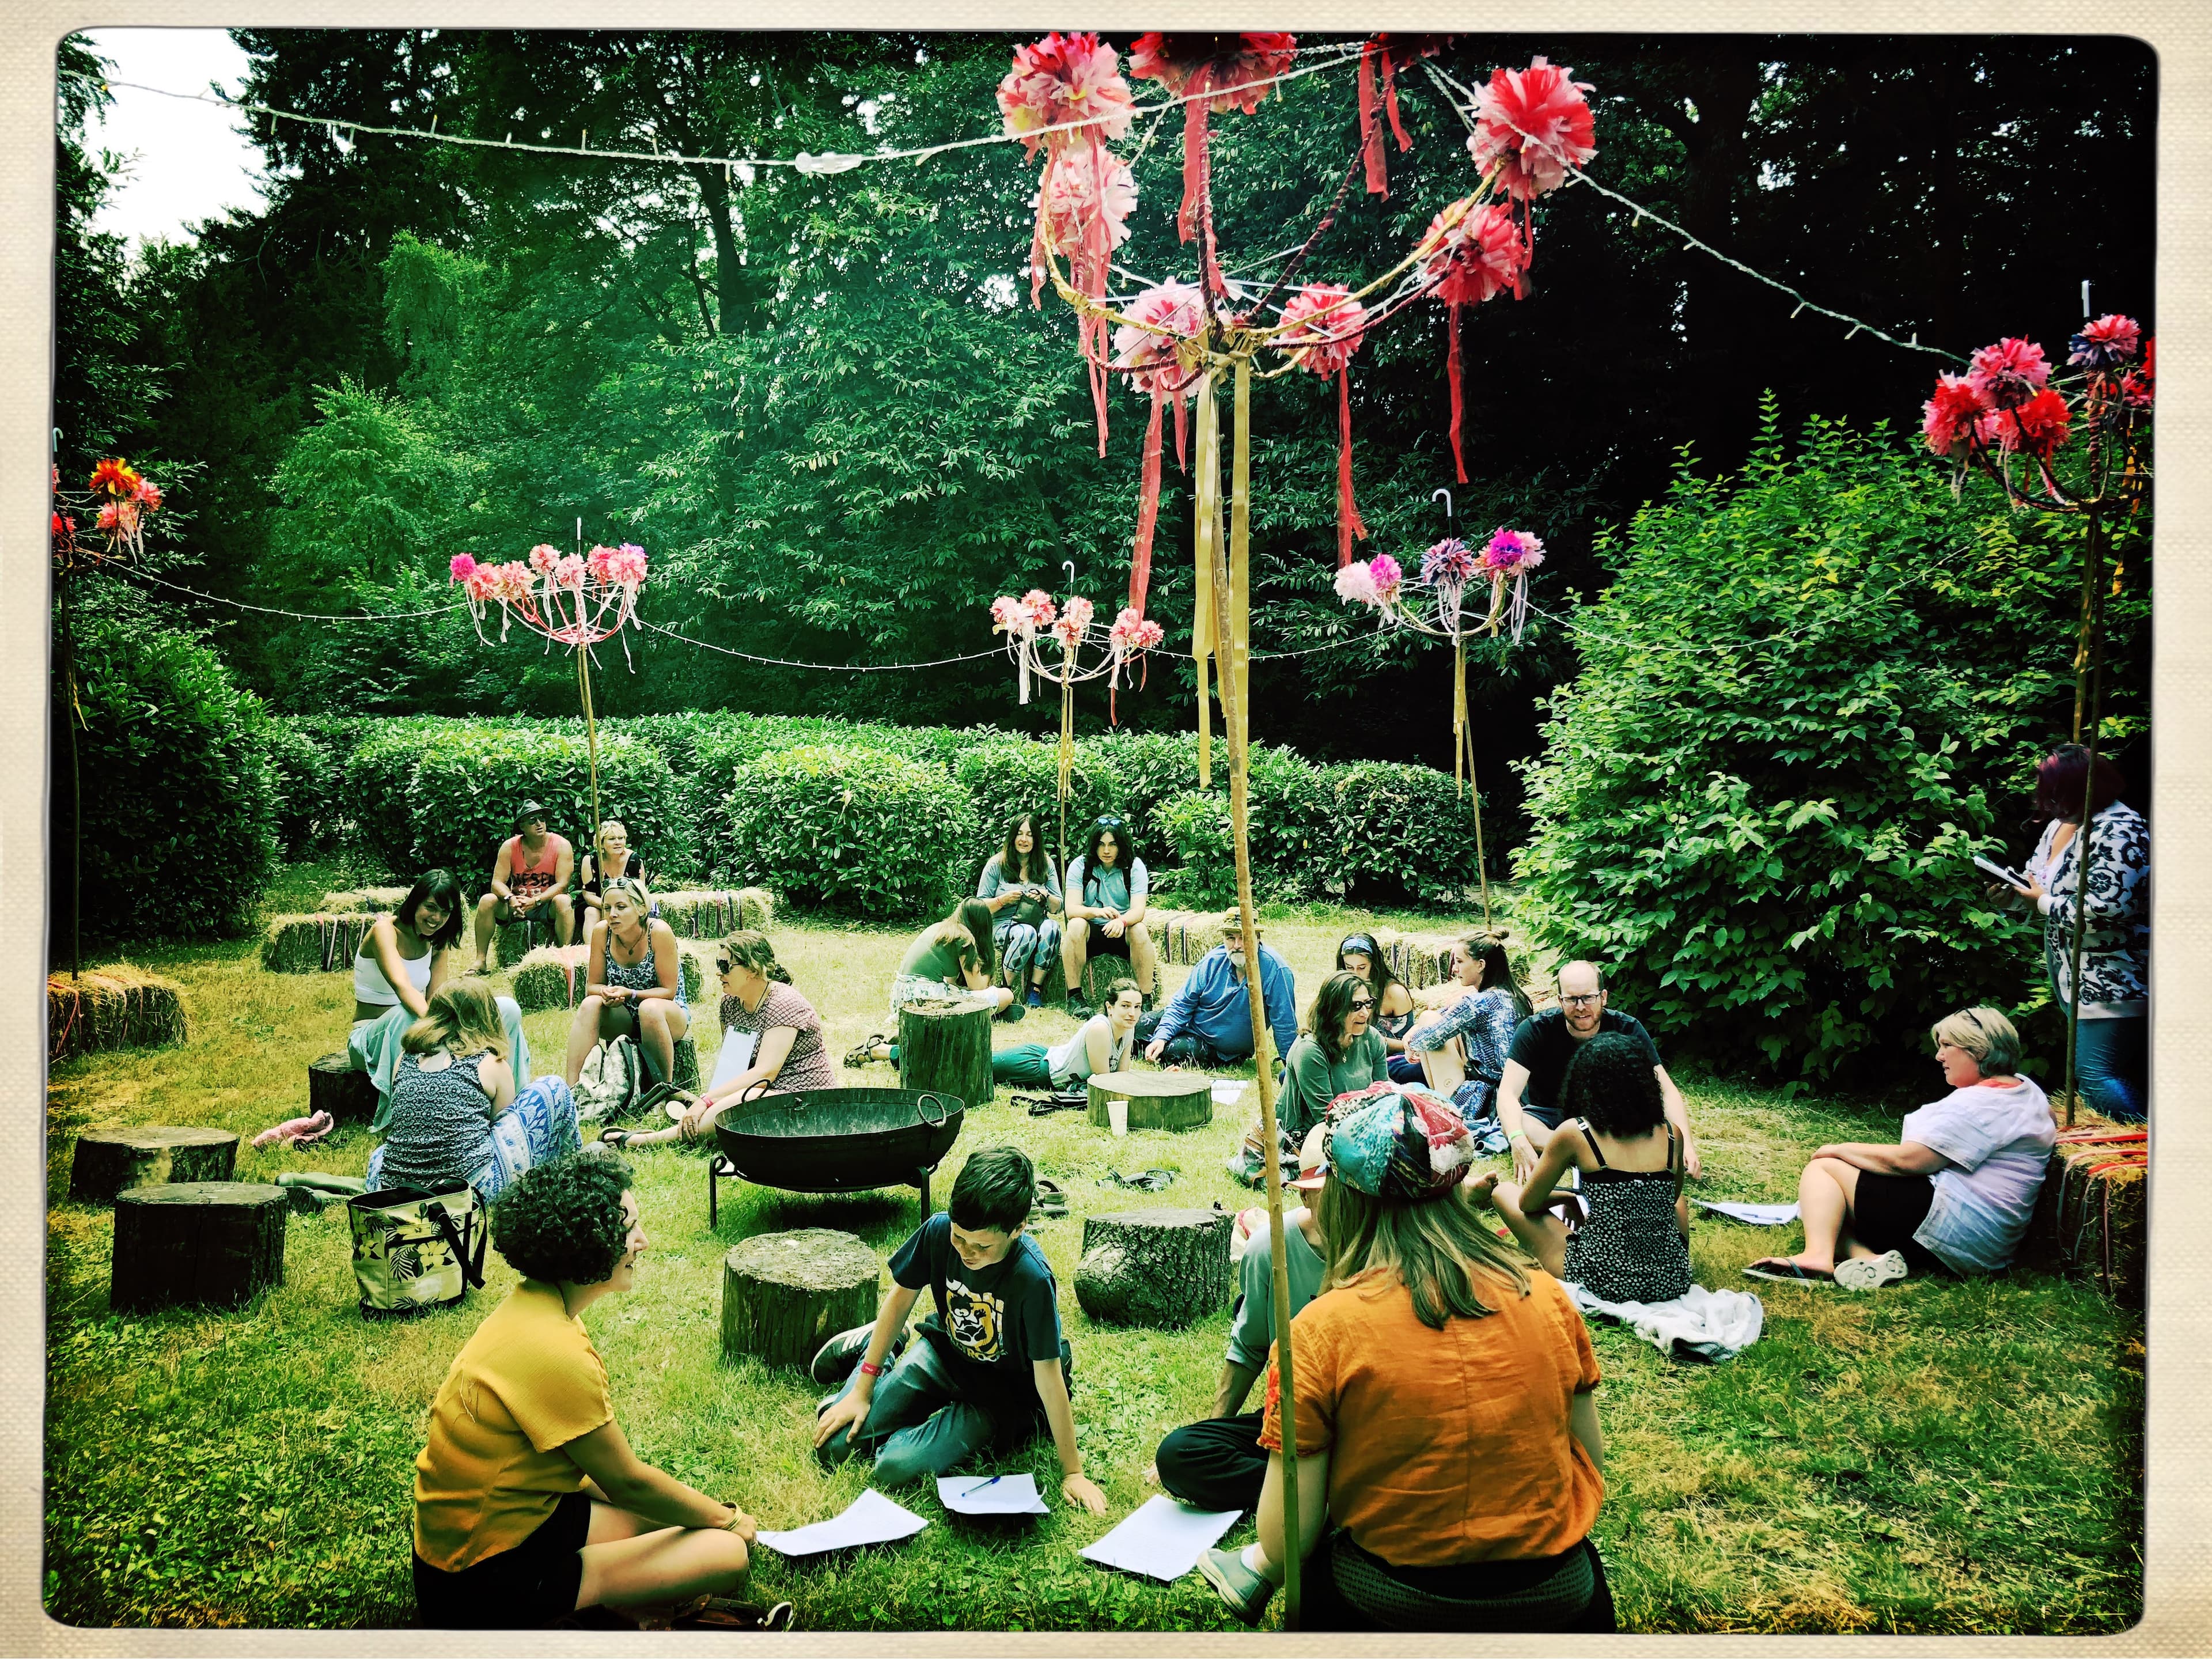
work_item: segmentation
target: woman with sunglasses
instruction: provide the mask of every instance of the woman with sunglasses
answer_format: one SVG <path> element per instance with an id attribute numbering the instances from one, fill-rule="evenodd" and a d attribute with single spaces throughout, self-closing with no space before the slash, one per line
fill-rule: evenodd
<path id="1" fill-rule="evenodd" d="M 1286 1061 L 1277 1120 L 1288 1146 L 1297 1147 L 1314 1125 L 1324 1120 L 1330 1103 L 1338 1096 L 1389 1081 L 1386 1050 L 1380 1035 L 1371 1028 L 1376 998 L 1365 980 L 1354 972 L 1333 973 L 1321 986 L 1308 1016 L 1309 1030 L 1292 1043 Z"/>
<path id="2" fill-rule="evenodd" d="M 1335 969 L 1357 974 L 1367 981 L 1376 1000 L 1372 1024 L 1385 1042 L 1391 1080 L 1402 1084 L 1425 1081 L 1420 1062 L 1406 1054 L 1404 1039 L 1414 1024 L 1417 1012 L 1414 997 L 1405 983 L 1397 977 L 1372 934 L 1358 933 L 1347 936 L 1336 949 Z"/>
<path id="3" fill-rule="evenodd" d="M 678 1139 L 689 1145 L 702 1139 L 720 1113 L 752 1095 L 799 1092 L 836 1087 L 836 1079 L 822 1041 L 822 1023 L 808 1000 L 787 981 L 775 977 L 781 971 L 770 941 L 760 932 L 739 931 L 718 949 L 715 965 L 721 980 L 720 1019 L 723 1045 L 743 1040 L 752 1048 L 749 1065 L 718 1088 L 702 1094 L 675 1127 L 654 1133 L 606 1130 L 601 1140 L 617 1147 L 651 1146 Z"/>

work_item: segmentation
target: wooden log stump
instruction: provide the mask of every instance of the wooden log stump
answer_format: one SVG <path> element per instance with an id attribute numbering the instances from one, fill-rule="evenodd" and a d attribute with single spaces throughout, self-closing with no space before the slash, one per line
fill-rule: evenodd
<path id="1" fill-rule="evenodd" d="M 932 999 L 907 1004 L 899 1012 L 900 1083 L 903 1088 L 955 1097 L 971 1111 L 994 1100 L 992 1063 L 992 1010 L 985 1004 Z"/>
<path id="2" fill-rule="evenodd" d="M 750 1353 L 771 1366 L 805 1366 L 828 1337 L 873 1319 L 878 1310 L 882 1268 L 875 1254 L 849 1232 L 816 1228 L 758 1236 L 735 1245 L 725 1257 L 720 1343 L 725 1358 Z"/>
<path id="3" fill-rule="evenodd" d="M 673 1075 L 667 1079 L 659 1079 L 642 1042 L 639 1045 L 640 1054 L 647 1056 L 645 1061 L 647 1073 L 657 1081 L 668 1081 L 679 1089 L 696 1093 L 702 1085 L 696 1038 L 688 1034 L 673 1043 Z"/>
<path id="4" fill-rule="evenodd" d="M 380 1100 L 369 1073 L 355 1068 L 349 1053 L 342 1050 L 319 1057 L 310 1064 L 308 1083 L 308 1112 L 329 1111 L 336 1123 L 368 1122 L 374 1117 Z"/>
<path id="5" fill-rule="evenodd" d="M 258 1183 L 201 1182 L 132 1188 L 116 1196 L 110 1308 L 118 1312 L 147 1312 L 173 1305 L 237 1306 L 263 1289 L 282 1283 L 288 1198 L 284 1188 Z"/>
<path id="6" fill-rule="evenodd" d="M 1158 1207 L 1091 1217 L 1084 1224 L 1083 1254 L 1073 1275 L 1077 1299 L 1087 1316 L 1103 1323 L 1178 1328 L 1219 1310 L 1231 1302 L 1233 1279 L 1230 1254 L 1233 1219 L 1225 1211 Z"/>
<path id="7" fill-rule="evenodd" d="M 1125 1071 L 1093 1076 L 1089 1081 L 1088 1121 L 1097 1127 L 1110 1128 L 1109 1100 L 1124 1099 L 1129 1101 L 1129 1128 L 1181 1130 L 1206 1127 L 1212 1121 L 1212 1079 L 1206 1075 L 1191 1073 Z"/>
<path id="8" fill-rule="evenodd" d="M 90 1129 L 79 1135 L 74 1148 L 70 1195 L 76 1202 L 109 1204 L 123 1191 L 175 1182 L 228 1182 L 234 1174 L 239 1137 L 232 1133 L 208 1127 L 144 1125 Z"/>

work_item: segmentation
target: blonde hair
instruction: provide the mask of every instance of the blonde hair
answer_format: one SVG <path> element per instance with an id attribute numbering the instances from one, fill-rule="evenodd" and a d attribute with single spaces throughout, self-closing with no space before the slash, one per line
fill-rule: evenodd
<path id="1" fill-rule="evenodd" d="M 2006 1076 L 2016 1071 L 2021 1060 L 2021 1042 L 2015 1027 L 2002 1012 L 1984 1006 L 1955 1012 L 1936 1023 L 1930 1032 L 1936 1045 L 1949 1043 L 1973 1056 L 1984 1077 Z"/>
<path id="2" fill-rule="evenodd" d="M 492 989 L 482 981 L 466 980 L 446 986 L 429 998 L 427 1013 L 414 1022 L 403 1035 L 403 1048 L 408 1053 L 422 1055 L 445 1050 L 459 1059 L 489 1051 L 504 1062 L 510 1057 L 501 1018 Z"/>
<path id="3" fill-rule="evenodd" d="M 600 822 L 594 841 L 595 848 L 603 848 L 605 837 L 610 830 L 620 830 L 627 840 L 627 827 L 621 820 L 610 818 Z"/>
<path id="4" fill-rule="evenodd" d="M 1362 1194 L 1331 1174 L 1316 1196 L 1316 1214 L 1324 1237 L 1326 1260 L 1322 1290 L 1369 1280 L 1371 1296 L 1384 1296 L 1393 1285 L 1402 1285 L 1410 1294 L 1416 1317 L 1431 1328 L 1442 1329 L 1452 1316 L 1479 1318 L 1495 1311 L 1476 1290 L 1479 1279 L 1510 1284 L 1525 1297 L 1531 1287 L 1526 1254 L 1493 1234 L 1460 1185 L 1425 1202 L 1392 1204 Z"/>

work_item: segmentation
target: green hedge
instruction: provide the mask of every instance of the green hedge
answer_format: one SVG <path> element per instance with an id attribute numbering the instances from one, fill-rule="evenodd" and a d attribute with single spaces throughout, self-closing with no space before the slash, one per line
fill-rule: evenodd
<path id="1" fill-rule="evenodd" d="M 270 719 L 260 726 L 272 782 L 275 812 L 274 830 L 280 854 L 287 861 L 306 861 L 322 856 L 322 848 L 335 839 L 336 769 L 331 748 L 302 725 Z"/>
<path id="2" fill-rule="evenodd" d="M 966 858 L 977 834 L 977 819 L 965 793 L 942 772 L 878 749 L 813 744 L 769 753 L 741 771 L 720 806 L 731 864 L 715 875 L 733 883 L 763 885 L 793 904 L 876 921 L 918 920 L 945 913 L 971 873 Z"/>
<path id="3" fill-rule="evenodd" d="M 1449 780 L 1426 768 L 1367 761 L 1322 769 L 1331 799 L 1328 810 L 1333 841 L 1328 866 L 1342 884 L 1331 893 L 1370 907 L 1447 904 L 1478 884 L 1477 831 L 1473 794 L 1455 792 Z M 1482 828 L 1493 841 L 1500 830 L 1494 815 Z"/>
<path id="4" fill-rule="evenodd" d="M 247 930 L 277 859 L 276 810 L 266 737 L 269 721 L 257 696 L 238 687 L 215 653 L 197 640 L 167 629 L 93 620 L 84 625 L 76 646 L 83 724 L 76 736 L 83 820 L 82 854 L 82 931 L 88 937 L 142 939 L 235 936 Z M 66 954 L 70 782 L 68 739 L 57 709 L 52 801 L 57 959 Z"/>
<path id="5" fill-rule="evenodd" d="M 975 838 L 967 849 L 969 867 L 978 873 L 983 861 L 1003 847 L 1007 828 L 1022 811 L 1036 814 L 1048 852 L 1053 850 L 1057 834 L 1057 744 L 1006 738 L 969 749 L 957 760 L 953 781 L 966 793 L 976 819 Z M 1070 858 L 1079 856 L 1090 820 L 1103 813 L 1118 812 L 1121 805 L 1121 779 L 1113 766 L 1096 750 L 1078 747 L 1073 762 L 1067 830 Z"/>

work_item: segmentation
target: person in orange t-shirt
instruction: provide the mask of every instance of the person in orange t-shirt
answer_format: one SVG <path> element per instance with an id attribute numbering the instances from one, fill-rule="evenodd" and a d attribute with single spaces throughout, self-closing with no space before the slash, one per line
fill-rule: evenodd
<path id="1" fill-rule="evenodd" d="M 1293 1319 L 1304 1629 L 1602 1632 L 1616 1628 L 1603 1566 L 1589 1534 L 1602 1498 L 1602 1439 L 1592 1393 L 1601 1376 L 1582 1316 L 1556 1281 L 1492 1232 L 1463 1178 L 1474 1151 L 1462 1119 L 1433 1096 L 1387 1093 L 1349 1113 L 1327 1133 L 1325 1175 L 1312 1179 L 1328 1269 L 1322 1291 Z M 1270 1452 L 1253 1547 L 1207 1552 L 1200 1570 L 1240 1618 L 1255 1624 L 1284 1571 L 1285 1534 L 1279 1361 L 1271 1355 L 1261 1445 Z"/>
<path id="2" fill-rule="evenodd" d="M 578 1315 L 602 1295 L 630 1290 L 645 1238 L 628 1168 L 610 1155 L 577 1155 L 526 1170 L 492 1208 L 494 1243 L 523 1280 L 459 1352 L 431 1406 L 427 1445 L 416 1461 L 413 1577 L 422 1624 L 433 1628 L 525 1628 L 567 1622 L 583 1607 L 623 1608 L 640 1627 L 781 1628 L 789 1623 L 789 1603 L 769 1612 L 726 1597 L 744 1583 L 755 1522 L 738 1506 L 717 1502 L 636 1456 L 616 1421 L 605 1370 Z"/>

